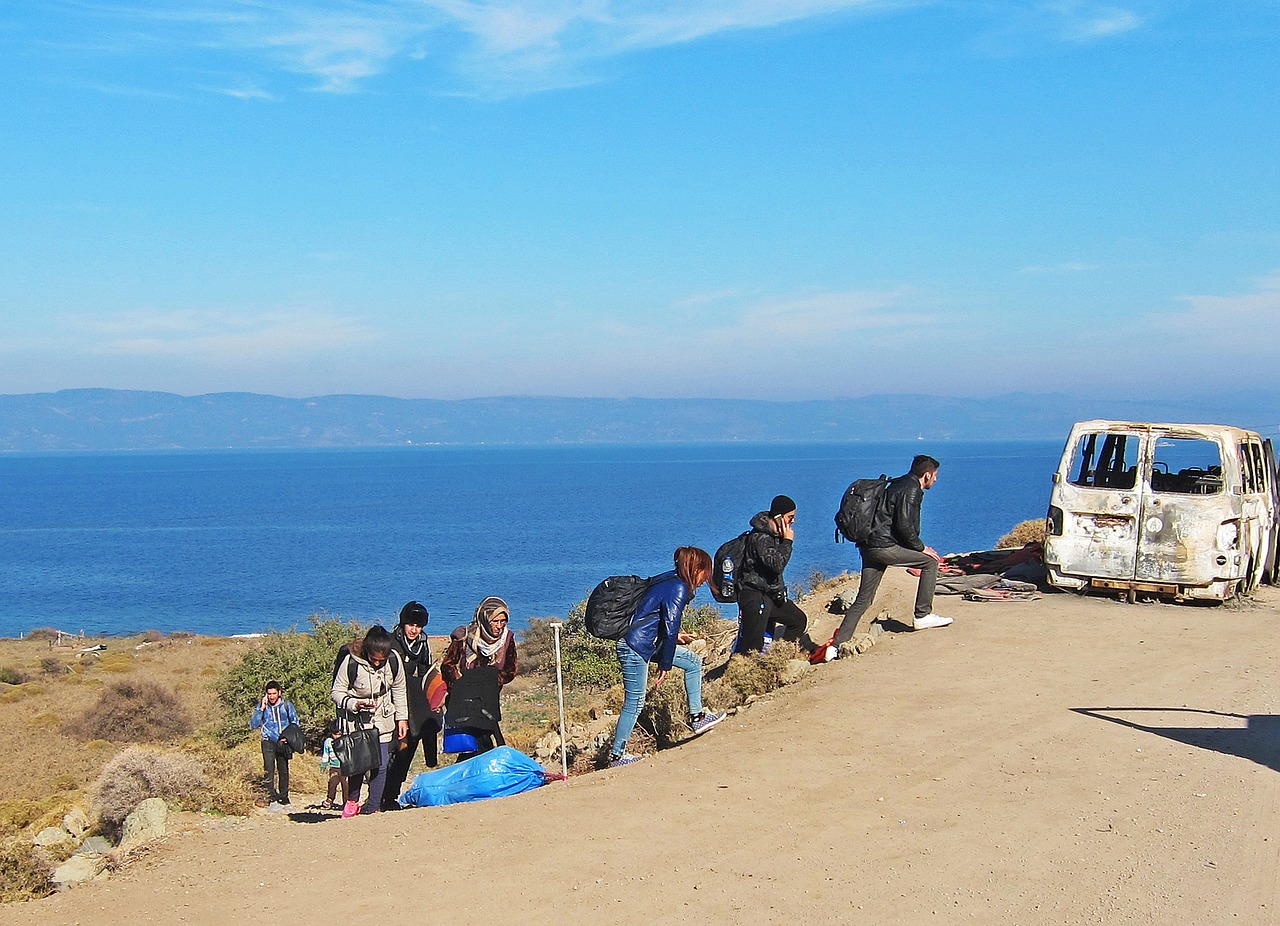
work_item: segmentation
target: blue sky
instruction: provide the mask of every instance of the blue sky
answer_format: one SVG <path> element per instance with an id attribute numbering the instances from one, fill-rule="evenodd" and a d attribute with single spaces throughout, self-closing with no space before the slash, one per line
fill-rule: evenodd
<path id="1" fill-rule="evenodd" d="M 1013 390 L 1158 392 L 1259 387 L 1280 358 L 1280 5 L 1272 0 L 1115 0 L 876 2 L 869 0 L 526 0 L 195 0 L 181 4 L 95 0 L 14 0 L 0 10 L 0 393 L 94 386 L 179 392 L 364 393 L 443 398 L 504 394 L 814 398 L 893 392 L 981 395 Z"/>

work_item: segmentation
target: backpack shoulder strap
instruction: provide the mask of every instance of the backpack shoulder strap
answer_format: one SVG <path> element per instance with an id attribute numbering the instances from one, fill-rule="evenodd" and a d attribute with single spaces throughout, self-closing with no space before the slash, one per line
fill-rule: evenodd
<path id="1" fill-rule="evenodd" d="M 346 658 L 347 666 L 347 686 L 349 690 L 354 688 L 358 670 L 358 667 L 349 652 Z"/>

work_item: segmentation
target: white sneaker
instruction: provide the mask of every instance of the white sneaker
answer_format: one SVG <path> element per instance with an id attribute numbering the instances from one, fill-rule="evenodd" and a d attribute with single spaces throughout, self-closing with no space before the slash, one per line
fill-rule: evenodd
<path id="1" fill-rule="evenodd" d="M 941 616 L 934 613 L 931 613 L 922 618 L 915 618 L 913 621 L 913 629 L 914 631 L 944 627 L 953 623 L 953 619 Z"/>

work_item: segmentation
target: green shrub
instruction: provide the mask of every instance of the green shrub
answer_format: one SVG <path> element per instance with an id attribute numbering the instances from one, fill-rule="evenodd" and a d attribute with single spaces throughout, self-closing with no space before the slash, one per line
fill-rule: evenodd
<path id="1" fill-rule="evenodd" d="M 151 681 L 118 681 L 104 691 L 96 704 L 78 719 L 68 725 L 69 731 L 86 739 L 105 739 L 117 742 L 148 743 L 174 740 L 190 733 L 192 728 L 189 712 L 174 694 Z"/>
<path id="2" fill-rule="evenodd" d="M 560 633 L 561 666 L 566 686 L 605 688 L 620 681 L 621 675 L 616 654 L 616 643 L 596 637 L 588 632 L 585 625 L 585 600 L 573 606 L 563 621 Z M 553 619 L 533 618 L 521 638 L 520 651 L 521 661 L 529 671 L 553 679 L 555 675 L 555 661 Z"/>
<path id="3" fill-rule="evenodd" d="M 104 766 L 93 787 L 93 803 L 104 829 L 113 835 L 117 835 L 125 819 L 142 801 L 154 797 L 162 798 L 168 803 L 181 809 L 196 810 L 202 807 L 209 792 L 209 786 L 199 761 L 185 754 L 159 752 L 135 746 L 125 749 Z"/>
<path id="4" fill-rule="evenodd" d="M 363 632 L 359 624 L 317 614 L 310 619 L 311 629 L 306 633 L 294 631 L 272 633 L 259 645 L 246 652 L 237 663 L 222 673 L 215 687 L 224 712 L 224 722 L 218 733 L 225 743 L 234 744 L 251 736 L 250 721 L 254 708 L 261 702 L 266 682 L 277 679 L 283 687 L 283 696 L 294 704 L 308 742 L 317 746 L 323 741 L 325 726 L 334 715 L 335 708 L 331 696 L 334 660 L 340 647 L 355 640 Z"/>

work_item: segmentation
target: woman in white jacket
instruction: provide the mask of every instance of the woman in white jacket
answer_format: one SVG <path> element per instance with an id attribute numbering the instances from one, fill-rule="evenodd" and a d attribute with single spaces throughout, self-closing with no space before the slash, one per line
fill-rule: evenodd
<path id="1" fill-rule="evenodd" d="M 409 729 L 404 667 L 392 650 L 392 637 L 384 627 L 376 625 L 369 629 L 363 639 L 352 643 L 336 670 L 331 693 L 339 712 L 339 720 L 344 734 L 372 726 L 379 730 L 381 760 L 379 768 L 366 774 L 350 776 L 347 799 L 342 812 L 342 817 L 351 817 L 359 813 L 375 813 L 380 810 L 392 738 L 405 738 Z M 368 792 L 362 807 L 358 798 L 367 778 Z"/>

